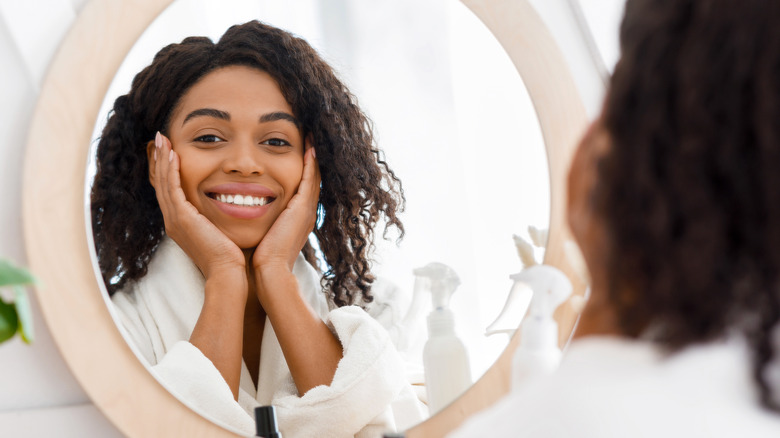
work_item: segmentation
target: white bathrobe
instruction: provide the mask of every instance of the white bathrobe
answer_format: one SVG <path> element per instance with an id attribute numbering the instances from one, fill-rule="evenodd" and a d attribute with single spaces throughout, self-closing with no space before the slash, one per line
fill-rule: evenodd
<path id="1" fill-rule="evenodd" d="M 508 438 L 523 437 L 546 438 L 728 438 L 736 437 L 767 438 L 780 437 L 780 414 L 767 411 L 759 405 L 756 386 L 752 378 L 749 356 L 745 343 L 738 338 L 692 346 L 672 355 L 666 355 L 652 342 L 604 336 L 593 336 L 575 340 L 568 349 L 558 370 L 551 376 L 525 384 L 490 408 L 474 416 L 447 438 Z"/>
<path id="2" fill-rule="evenodd" d="M 229 387 L 213 363 L 188 341 L 199 316 L 204 301 L 205 279 L 195 265 L 174 241 L 165 237 L 150 262 L 147 275 L 136 283 L 115 294 L 112 299 L 127 337 L 138 354 L 148 362 L 152 372 L 165 387 L 194 410 L 220 424 L 248 436 L 255 435 L 253 408 L 262 405 L 275 405 L 281 433 L 287 438 L 306 437 L 378 437 L 384 432 L 411 425 L 423 419 L 422 408 L 406 377 L 405 367 L 384 328 L 359 307 L 353 306 L 332 309 L 322 291 L 316 271 L 300 254 L 293 269 L 303 297 L 337 336 L 343 347 L 343 354 L 331 385 L 312 388 L 303 396 L 299 397 L 271 323 L 266 319 L 261 346 L 258 386 L 254 387 L 249 371 L 243 360 L 238 401 L 234 400 Z"/>

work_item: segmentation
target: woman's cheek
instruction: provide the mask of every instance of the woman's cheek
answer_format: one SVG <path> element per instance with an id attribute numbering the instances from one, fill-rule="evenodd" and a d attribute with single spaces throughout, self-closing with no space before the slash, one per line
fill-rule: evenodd
<path id="1" fill-rule="evenodd" d="M 286 178 L 283 184 L 286 190 L 285 198 L 288 200 L 296 193 L 302 180 L 304 168 L 302 158 L 297 157 L 293 160 L 290 160 L 291 162 L 287 164 L 284 174 Z"/>
<path id="2" fill-rule="evenodd" d="M 203 178 L 203 171 L 194 165 L 198 160 L 185 154 L 179 156 L 180 167 L 179 174 L 181 187 L 187 201 L 195 206 L 200 213 L 203 213 L 203 208 L 198 187 L 198 185 Z"/>

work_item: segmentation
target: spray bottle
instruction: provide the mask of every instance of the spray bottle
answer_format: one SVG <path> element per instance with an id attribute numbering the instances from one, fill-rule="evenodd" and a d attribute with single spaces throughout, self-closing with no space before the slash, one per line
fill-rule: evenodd
<path id="1" fill-rule="evenodd" d="M 532 289 L 533 295 L 527 314 L 523 320 L 521 327 L 521 342 L 513 357 L 512 368 L 512 388 L 516 389 L 522 386 L 525 382 L 537 377 L 552 373 L 559 365 L 562 353 L 558 345 L 558 324 L 553 318 L 553 312 L 571 295 L 573 288 L 571 282 L 565 274 L 556 268 L 548 265 L 535 265 L 511 276 L 515 283 L 523 283 Z"/>
<path id="2" fill-rule="evenodd" d="M 456 336 L 455 329 L 454 316 L 449 307 L 451 297 L 461 280 L 451 268 L 443 264 L 434 262 L 413 271 L 420 288 L 428 289 L 431 293 L 433 308 L 427 318 L 428 332 L 428 339 L 423 349 L 423 361 L 429 410 L 432 416 L 459 396 L 471 385 L 472 381 L 468 355 L 464 343 Z"/>
<path id="3" fill-rule="evenodd" d="M 526 314 L 533 295 L 533 290 L 527 285 L 521 281 L 514 281 L 506 301 L 499 315 L 486 329 L 485 336 L 491 336 L 498 333 L 506 333 L 511 339 Z M 513 235 L 513 241 L 524 270 L 538 264 L 536 257 L 537 249 L 544 249 L 547 241 L 547 230 L 529 226 L 528 233 L 531 238 L 530 242 L 519 235 Z M 515 278 L 510 275 L 510 279 Z"/>

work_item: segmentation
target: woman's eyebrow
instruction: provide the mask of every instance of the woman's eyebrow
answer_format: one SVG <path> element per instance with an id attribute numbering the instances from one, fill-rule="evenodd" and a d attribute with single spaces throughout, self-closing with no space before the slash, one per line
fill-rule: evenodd
<path id="1" fill-rule="evenodd" d="M 264 114 L 260 116 L 259 121 L 260 123 L 264 123 L 269 122 L 280 120 L 285 120 L 290 122 L 296 125 L 296 127 L 300 127 L 300 122 L 292 115 L 288 113 L 282 111 L 273 112 Z"/>
<path id="2" fill-rule="evenodd" d="M 229 121 L 231 120 L 230 114 L 224 111 L 219 110 L 211 108 L 201 108 L 193 111 L 188 114 L 183 121 L 182 126 L 192 119 L 201 116 L 206 116 L 224 120 Z"/>

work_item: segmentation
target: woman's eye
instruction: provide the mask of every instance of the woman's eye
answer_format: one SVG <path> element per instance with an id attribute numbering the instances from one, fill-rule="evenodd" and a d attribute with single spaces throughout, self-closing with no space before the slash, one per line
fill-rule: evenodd
<path id="1" fill-rule="evenodd" d="M 289 142 L 285 140 L 277 138 L 273 138 L 264 141 L 261 143 L 266 144 L 272 146 L 280 146 L 278 147 L 285 146 L 290 146 Z"/>
<path id="2" fill-rule="evenodd" d="M 215 143 L 223 140 L 219 137 L 215 135 L 203 135 L 198 137 L 193 141 L 204 143 Z"/>

